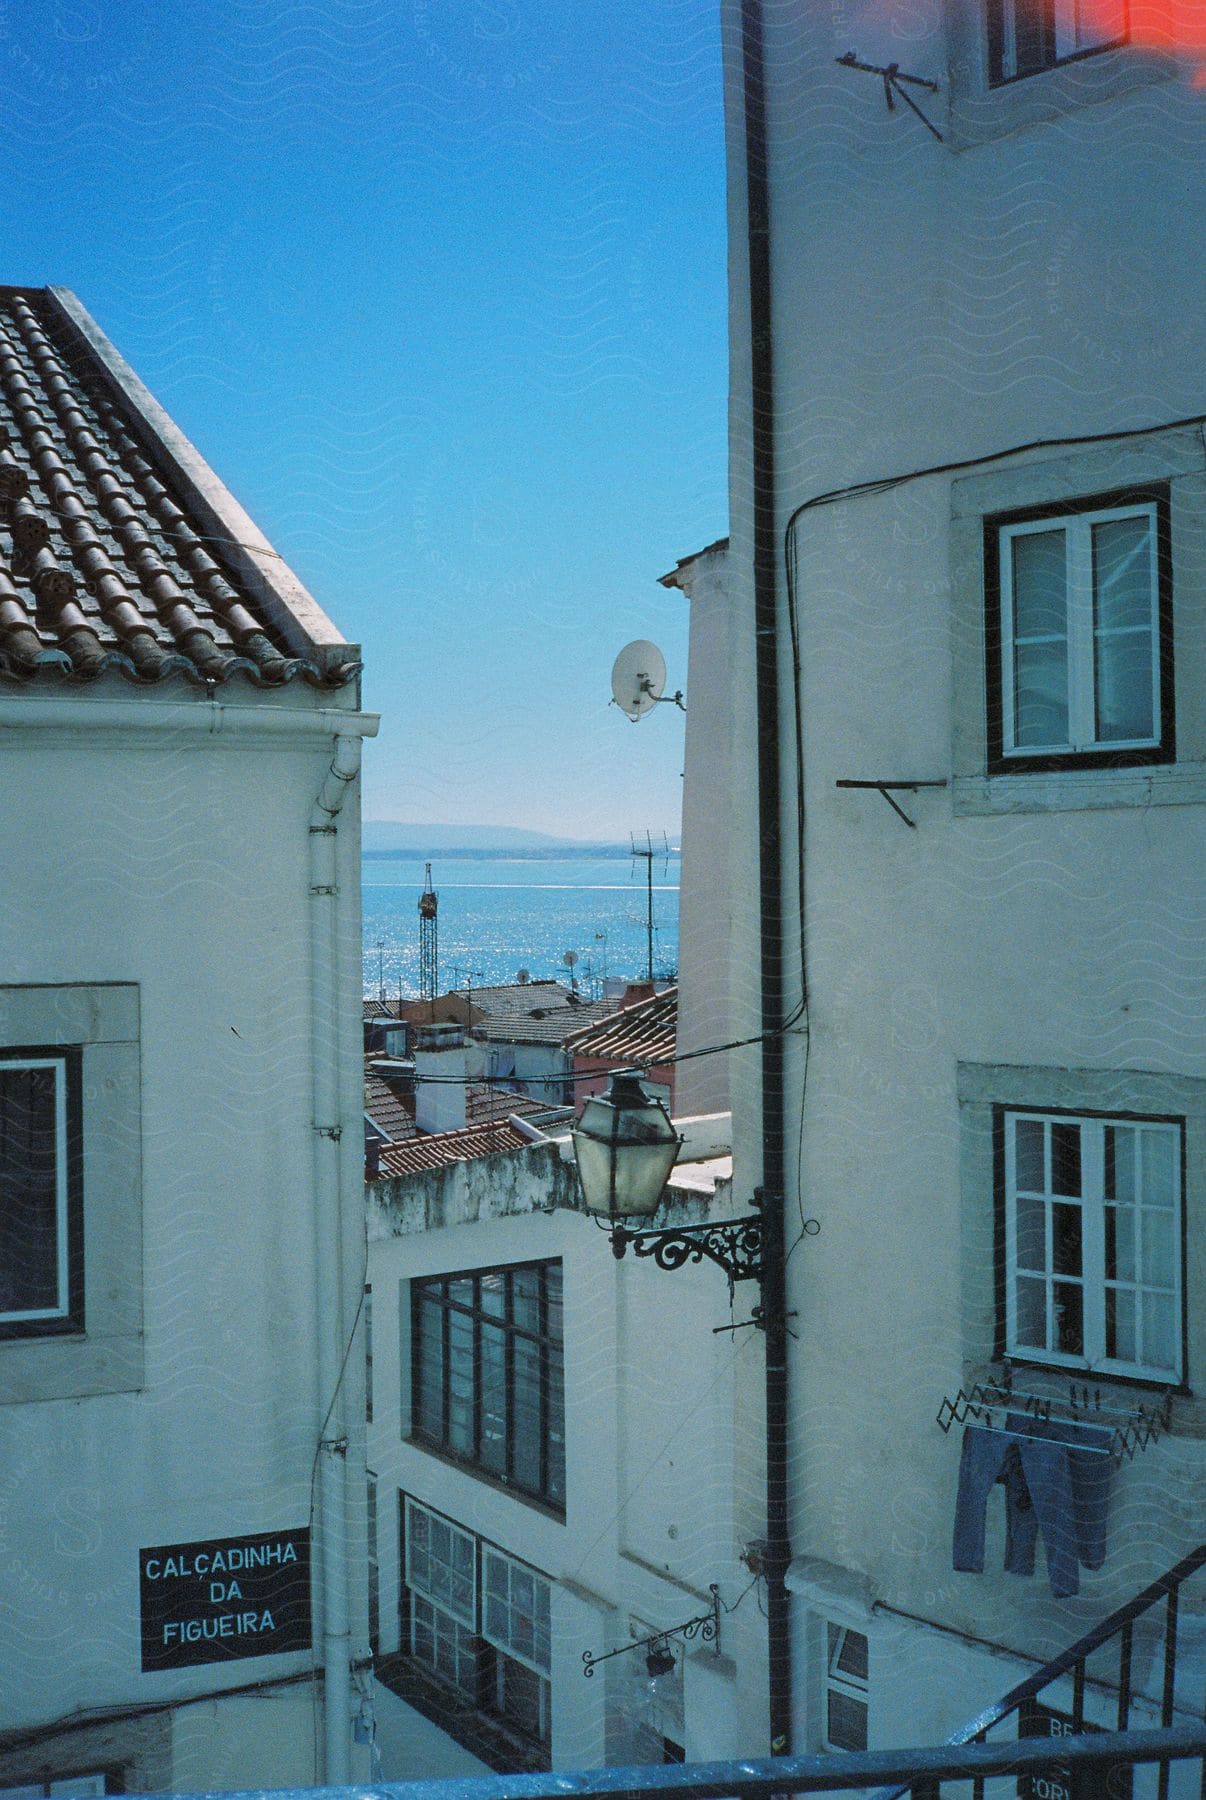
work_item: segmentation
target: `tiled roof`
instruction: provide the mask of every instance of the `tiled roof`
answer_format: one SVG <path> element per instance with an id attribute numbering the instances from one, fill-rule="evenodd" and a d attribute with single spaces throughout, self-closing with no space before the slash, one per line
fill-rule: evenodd
<path id="1" fill-rule="evenodd" d="M 591 1025 L 565 1039 L 565 1047 L 577 1054 L 602 1059 L 651 1065 L 662 1063 L 673 1057 L 675 1050 L 677 1018 L 677 989 L 675 985 L 654 996 L 625 1007 L 600 1023 Z"/>
<path id="2" fill-rule="evenodd" d="M 467 1124 L 472 1125 L 505 1118 L 511 1115 L 534 1119 L 551 1112 L 550 1103 L 527 1094 L 471 1083 L 466 1089 Z"/>
<path id="3" fill-rule="evenodd" d="M 371 1071 L 365 1071 L 365 1110 L 376 1126 L 393 1142 L 412 1137 L 416 1133 L 413 1096 L 409 1102 L 400 1097 L 389 1084 Z"/>
<path id="4" fill-rule="evenodd" d="M 526 1015 L 518 1013 L 490 1018 L 485 1025 L 474 1028 L 474 1035 L 495 1042 L 561 1045 L 581 1029 L 614 1015 L 618 1009 L 615 999 L 546 1009 L 539 1006 Z"/>
<path id="5" fill-rule="evenodd" d="M 383 1176 L 398 1176 L 446 1166 L 458 1162 L 528 1147 L 530 1139 L 505 1120 L 497 1123 L 469 1126 L 462 1130 L 419 1136 L 405 1143 L 386 1147 L 380 1153 L 380 1171 Z"/>
<path id="6" fill-rule="evenodd" d="M 257 686 L 281 686 L 299 676 L 319 687 L 342 687 L 359 669 L 355 647 L 343 643 L 311 599 L 113 349 L 77 301 L 64 290 L 0 288 L 0 680 L 90 679 L 114 669 L 132 682 L 157 683 L 175 675 L 208 688 L 241 673 Z"/>
<path id="7" fill-rule="evenodd" d="M 414 1116 L 414 1092 L 402 1093 L 369 1063 L 365 1072 L 365 1112 L 392 1143 L 409 1142 L 419 1135 Z M 467 1083 L 465 1091 L 467 1127 L 477 1127 L 515 1116 L 537 1120 L 559 1110 L 546 1100 L 478 1083 Z"/>
<path id="8" fill-rule="evenodd" d="M 364 998 L 363 1003 L 363 1019 L 366 1024 L 382 1020 L 391 1020 L 396 1023 L 398 1019 L 397 1001 Z"/>

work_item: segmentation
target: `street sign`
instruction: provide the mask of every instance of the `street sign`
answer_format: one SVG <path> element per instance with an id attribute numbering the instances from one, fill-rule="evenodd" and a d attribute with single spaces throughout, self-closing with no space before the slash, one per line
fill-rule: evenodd
<path id="1" fill-rule="evenodd" d="M 311 1643 L 310 1594 L 310 1534 L 307 1528 L 141 1549 L 139 1553 L 141 1617 L 142 1671 L 147 1672 L 310 1649 Z"/>

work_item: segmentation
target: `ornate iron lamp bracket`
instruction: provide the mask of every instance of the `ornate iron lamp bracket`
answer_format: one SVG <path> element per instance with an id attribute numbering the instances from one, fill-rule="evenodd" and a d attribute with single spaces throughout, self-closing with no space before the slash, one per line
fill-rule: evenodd
<path id="1" fill-rule="evenodd" d="M 659 1268 L 669 1271 L 679 1269 L 689 1262 L 699 1263 L 706 1257 L 722 1268 L 731 1282 L 760 1278 L 764 1271 L 764 1228 L 762 1216 L 756 1214 L 732 1221 L 668 1229 L 635 1231 L 617 1223 L 611 1230 L 612 1250 L 617 1259 L 622 1258 L 630 1246 L 637 1257 L 652 1257 Z"/>
<path id="2" fill-rule="evenodd" d="M 689 1642 L 697 1637 L 703 1642 L 713 1644 L 719 1655 L 718 1637 L 721 1606 L 717 1584 L 708 1584 L 713 1601 L 709 1610 L 678 1625 L 634 1641 L 597 1657 L 588 1651 L 582 1652 L 583 1674 L 587 1677 L 592 1676 L 596 1666 L 609 1659 L 640 1649 L 647 1649 L 663 1644 L 673 1636 L 680 1636 Z"/>

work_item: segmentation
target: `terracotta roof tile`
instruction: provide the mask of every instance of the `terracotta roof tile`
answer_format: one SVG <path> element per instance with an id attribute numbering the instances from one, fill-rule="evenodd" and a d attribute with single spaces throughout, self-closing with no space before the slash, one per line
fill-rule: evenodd
<path id="1" fill-rule="evenodd" d="M 446 1166 L 459 1162 L 529 1147 L 529 1138 L 506 1121 L 496 1123 L 470 1126 L 458 1131 L 418 1136 L 411 1141 L 383 1148 L 380 1154 L 380 1172 L 383 1177 L 398 1176 Z"/>
<path id="2" fill-rule="evenodd" d="M 590 1025 L 565 1039 L 565 1048 L 578 1054 L 595 1058 L 652 1065 L 665 1062 L 675 1054 L 677 1018 L 677 989 L 675 985 L 652 997 L 629 1005 L 601 1022 Z"/>
<path id="3" fill-rule="evenodd" d="M 135 683 L 160 682 L 174 675 L 210 687 L 240 673 L 257 685 L 282 685 L 299 676 L 318 686 L 341 687 L 356 674 L 355 652 L 320 656 L 285 602 L 271 625 L 261 604 L 222 554 L 235 543 L 216 534 L 182 471 L 56 290 L 0 288 L 0 679 L 88 678 L 113 668 Z"/>

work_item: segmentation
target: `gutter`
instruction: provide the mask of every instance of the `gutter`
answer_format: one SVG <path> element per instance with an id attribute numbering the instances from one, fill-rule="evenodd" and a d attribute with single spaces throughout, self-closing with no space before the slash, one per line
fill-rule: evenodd
<path id="1" fill-rule="evenodd" d="M 362 1194 L 360 1135 L 364 1095 L 349 1094 L 348 1067 L 359 1073 L 359 1053 L 350 1056 L 344 999 L 359 920 L 354 878 L 350 897 L 340 885 L 340 838 L 338 820 L 360 768 L 361 740 L 354 734 L 336 735 L 333 755 L 312 809 L 309 826 L 310 996 L 314 1235 L 317 1346 L 316 1451 L 324 1701 L 324 1780 L 340 1786 L 350 1782 L 352 1706 L 349 1564 L 350 1537 L 348 1464 L 349 1432 L 343 1381 L 348 1324 L 343 1303 L 347 1264 L 344 1249 L 345 1224 Z M 349 833 L 352 855 L 358 850 L 354 811 Z"/>
<path id="2" fill-rule="evenodd" d="M 767 1585 L 769 1738 L 773 1757 L 792 1753 L 792 1686 L 789 1596 L 785 1582 L 791 1554 L 788 1524 L 788 1388 L 785 1261 L 785 1151 L 783 931 L 777 591 L 774 380 L 764 42 L 762 0 L 740 0 L 751 357 L 751 456 L 760 858 L 759 864 L 761 957 L 762 1191 L 765 1266 L 761 1282 L 766 1338 L 766 1546 L 764 1567 Z"/>

